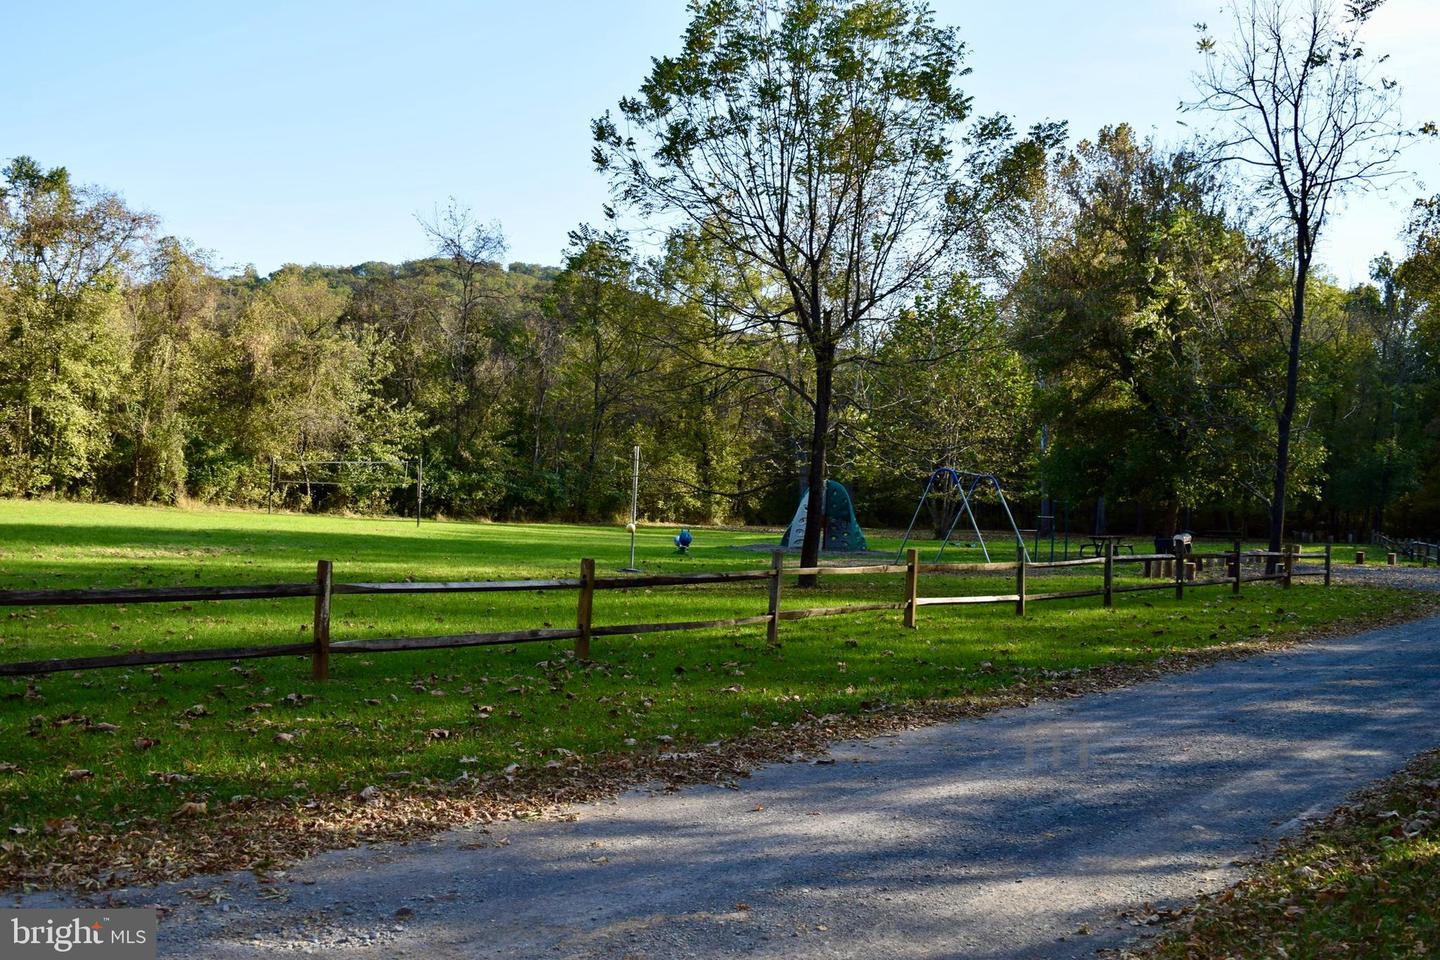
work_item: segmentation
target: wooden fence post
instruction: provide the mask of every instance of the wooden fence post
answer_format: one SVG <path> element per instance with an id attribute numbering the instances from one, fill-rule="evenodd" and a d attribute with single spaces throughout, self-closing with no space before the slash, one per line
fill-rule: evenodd
<path id="1" fill-rule="evenodd" d="M 917 599 L 918 592 L 919 558 L 919 549 L 910 547 L 907 551 L 907 566 L 905 582 L 906 598 L 904 613 L 904 625 L 908 628 L 916 628 L 918 608 Z"/>
<path id="2" fill-rule="evenodd" d="M 1297 549 L 1297 546 L 1293 544 L 1287 544 L 1284 548 L 1284 571 L 1282 581 L 1282 588 L 1287 589 L 1292 587 L 1292 579 Z"/>
<path id="3" fill-rule="evenodd" d="M 1183 541 L 1175 539 L 1174 544 L 1175 561 L 1174 559 L 1175 595 L 1176 600 L 1184 600 L 1185 572 L 1186 564 Z"/>
<path id="4" fill-rule="evenodd" d="M 1237 539 L 1234 544 L 1234 564 L 1232 570 L 1233 581 L 1232 586 L 1232 594 L 1236 596 L 1240 595 L 1241 589 L 1243 543 Z"/>
<path id="5" fill-rule="evenodd" d="M 1113 607 L 1114 565 L 1115 545 L 1113 541 L 1106 541 L 1103 568 L 1103 595 L 1102 606 L 1108 608 Z"/>
<path id="6" fill-rule="evenodd" d="M 785 555 L 783 551 L 778 550 L 772 552 L 772 578 L 769 585 L 769 593 L 767 633 L 767 643 L 774 645 L 778 644 L 778 628 L 782 582 L 782 571 Z"/>
<path id="7" fill-rule="evenodd" d="M 331 603 L 333 579 L 332 561 L 322 560 L 317 562 L 317 590 L 315 598 L 312 631 L 312 680 L 323 681 L 328 678 L 328 671 L 330 648 Z"/>
<path id="8" fill-rule="evenodd" d="M 1026 601 L 1026 564 L 1023 555 L 1017 560 L 1016 571 L 1016 614 L 1023 617 L 1025 613 Z"/>
<path id="9" fill-rule="evenodd" d="M 581 582 L 577 607 L 577 625 L 578 635 L 575 641 L 574 656 L 577 661 L 585 661 L 590 659 L 590 646 L 592 622 L 593 598 L 595 579 L 595 561 L 589 558 L 581 559 L 580 578 Z"/>
<path id="10" fill-rule="evenodd" d="M 1326 543 L 1324 555 L 1324 575 L 1323 582 L 1326 587 L 1330 586 L 1332 581 L 1333 555 L 1333 547 L 1331 543 Z"/>

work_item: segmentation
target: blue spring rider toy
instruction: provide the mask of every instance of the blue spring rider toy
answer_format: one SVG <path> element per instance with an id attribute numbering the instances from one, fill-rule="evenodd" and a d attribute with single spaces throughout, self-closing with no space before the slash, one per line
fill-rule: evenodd
<path id="1" fill-rule="evenodd" d="M 682 528 L 678 534 L 672 539 L 675 545 L 679 554 L 688 554 L 688 550 L 693 541 L 692 534 L 688 528 Z"/>

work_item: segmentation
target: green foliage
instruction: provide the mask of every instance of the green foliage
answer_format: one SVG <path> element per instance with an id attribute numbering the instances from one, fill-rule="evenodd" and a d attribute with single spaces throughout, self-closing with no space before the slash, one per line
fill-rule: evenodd
<path id="1" fill-rule="evenodd" d="M 1284 358 L 1265 331 L 1270 317 L 1269 297 L 1286 282 L 1273 263 L 1226 219 L 1220 187 L 1197 159 L 1183 152 L 1167 156 L 1123 126 L 1107 129 L 1051 164 L 1050 181 L 1039 188 L 1051 192 L 1058 226 L 1049 242 L 1033 255 L 1012 291 L 1020 342 L 1040 381 L 1039 414 L 1052 433 L 1044 471 L 1058 495 L 1080 498 L 1101 496 L 1138 498 L 1166 508 L 1173 529 L 1182 507 L 1224 503 L 1241 484 L 1255 491 L 1266 471 L 1266 407 L 1275 394 L 1266 377 Z"/>
<path id="2" fill-rule="evenodd" d="M 0 494 L 26 494 L 44 491 L 90 490 L 96 466 L 108 450 L 106 411 L 120 389 L 123 358 L 116 317 L 120 309 L 122 270 L 150 219 L 129 211 L 112 195 L 74 187 L 63 167 L 46 171 L 27 157 L 19 157 L 0 173 L 0 332 Z"/>

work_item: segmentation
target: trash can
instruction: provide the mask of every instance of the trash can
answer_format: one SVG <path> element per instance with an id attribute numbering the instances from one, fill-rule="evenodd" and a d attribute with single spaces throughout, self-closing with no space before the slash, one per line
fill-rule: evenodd
<path id="1" fill-rule="evenodd" d="M 1156 534 L 1154 538 L 1154 553 L 1189 555 L 1193 549 L 1193 536 L 1189 533 L 1178 533 L 1174 537 Z"/>

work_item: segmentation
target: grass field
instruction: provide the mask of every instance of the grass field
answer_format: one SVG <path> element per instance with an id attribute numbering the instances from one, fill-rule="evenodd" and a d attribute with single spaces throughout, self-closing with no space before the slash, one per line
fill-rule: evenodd
<path id="1" fill-rule="evenodd" d="M 856 713 L 865 705 L 918 703 L 983 694 L 1047 672 L 1146 662 L 1162 656 L 1397 614 L 1418 601 L 1405 594 L 1320 585 L 1312 579 L 1289 591 L 1258 583 L 1234 599 L 1225 588 L 1202 588 L 1180 603 L 1162 591 L 1120 598 L 1108 612 L 1095 599 L 1037 604 L 1023 620 L 1008 606 L 923 609 L 919 630 L 904 630 L 899 612 L 782 623 L 779 647 L 767 646 L 763 627 L 596 639 L 591 669 L 575 669 L 567 644 L 336 656 L 328 683 L 311 683 L 307 660 L 298 657 L 110 670 L 0 681 L 0 825 L 15 828 L 1 851 L 13 854 L 58 822 L 91 830 L 168 829 L 176 812 L 202 803 L 211 818 L 231 805 L 299 804 L 380 784 L 392 790 L 510 767 L 542 768 L 557 756 L 613 754 L 711 742 L 814 715 Z M 0 500 L 0 589 L 309 581 L 318 559 L 334 560 L 336 581 L 520 578 L 576 575 L 580 556 L 594 557 L 602 575 L 626 564 L 628 540 L 619 528 L 414 522 Z M 308 637 L 310 599 L 216 603 L 11 609 L 0 623 L 0 661 L 172 648 L 294 642 Z M 334 640 L 573 625 L 574 593 L 335 598 Z M 765 612 L 764 583 L 602 592 L 596 596 L 596 624 L 734 617 Z M 768 555 L 735 548 L 773 542 L 774 534 L 698 530 L 690 556 L 675 556 L 668 527 L 640 531 L 639 560 L 647 572 L 764 568 Z M 787 586 L 785 607 L 901 599 L 901 577 L 833 577 L 811 592 Z M 1009 593 L 1010 579 L 925 577 L 920 593 Z M 1074 588 L 1074 581 L 1036 578 L 1029 589 Z M 978 551 L 960 550 L 954 560 L 979 560 Z"/>

